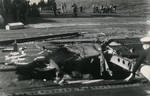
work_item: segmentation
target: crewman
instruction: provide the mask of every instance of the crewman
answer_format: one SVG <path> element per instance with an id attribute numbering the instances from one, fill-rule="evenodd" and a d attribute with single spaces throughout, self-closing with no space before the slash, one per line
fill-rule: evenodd
<path id="1" fill-rule="evenodd" d="M 132 80 L 135 76 L 136 71 L 139 69 L 140 73 L 142 73 L 144 77 L 145 76 L 150 82 L 150 35 L 147 36 L 140 39 L 140 41 L 141 41 L 143 45 L 141 46 L 143 46 L 143 50 L 142 54 L 140 54 L 139 58 L 138 58 L 136 63 L 132 70 L 132 73 L 129 75 L 130 76 L 125 79 L 127 81 Z"/>
<path id="2" fill-rule="evenodd" d="M 64 3 L 61 3 L 61 7 L 60 10 L 61 8 L 61 12 L 63 15 L 65 11 L 63 10 L 65 10 Z"/>
<path id="3" fill-rule="evenodd" d="M 83 11 L 83 6 L 81 4 L 80 9 L 81 14 Z"/>
<path id="4" fill-rule="evenodd" d="M 14 49 L 13 49 L 16 53 L 18 50 L 18 45 L 16 39 L 13 45 L 13 46 Z"/>
<path id="5" fill-rule="evenodd" d="M 57 16 L 57 5 L 55 1 L 52 3 L 52 8 L 55 16 Z"/>
<path id="6" fill-rule="evenodd" d="M 21 10 L 20 15 L 20 19 L 24 24 L 28 16 L 28 12 L 30 7 L 29 2 L 30 1 L 24 1 L 22 4 L 21 8 L 19 9 Z"/>
<path id="7" fill-rule="evenodd" d="M 78 14 L 77 13 L 78 9 L 77 4 L 74 3 L 72 6 L 73 8 L 73 16 L 76 17 L 77 17 Z"/>

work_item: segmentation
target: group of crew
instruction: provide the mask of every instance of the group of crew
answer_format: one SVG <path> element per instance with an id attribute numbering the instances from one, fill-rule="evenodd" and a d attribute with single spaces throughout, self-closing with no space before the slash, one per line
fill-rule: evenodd
<path id="1" fill-rule="evenodd" d="M 93 13 L 116 13 L 117 6 L 116 5 L 102 6 L 104 5 L 97 7 L 99 6 L 93 5 L 92 4 Z M 76 15 L 77 17 L 79 13 L 83 13 L 85 10 L 84 11 L 85 8 L 81 5 L 79 6 L 78 4 L 74 3 L 73 3 L 71 7 L 72 7 L 72 10 L 73 14 L 72 15 L 76 17 Z M 60 13 L 64 14 L 66 11 L 66 7 L 67 7 L 66 3 L 62 3 L 60 8 L 59 9 L 58 13 L 60 14 Z"/>
<path id="2" fill-rule="evenodd" d="M 93 13 L 116 13 L 116 10 L 117 6 L 115 5 L 103 6 L 103 5 L 98 7 L 98 6 L 93 5 Z"/>
<path id="3" fill-rule="evenodd" d="M 24 0 L 14 0 L 12 4 L 12 10 L 11 8 L 12 12 L 11 10 L 13 17 L 14 21 L 20 21 L 25 22 L 28 16 L 33 16 L 35 17 L 40 16 L 40 10 L 42 6 L 39 5 L 41 4 L 32 3 L 34 4 L 28 4 L 31 2 Z M 67 9 L 68 7 L 66 3 L 64 2 L 65 3 L 60 3 L 62 4 L 58 7 L 56 2 L 54 1 L 47 7 L 51 7 L 50 8 L 53 12 L 55 16 L 62 14 L 66 14 L 67 13 Z M 102 6 L 104 5 L 97 7 L 99 6 L 93 5 L 92 4 L 93 12 L 94 13 L 111 13 L 116 12 L 116 7 L 118 7 L 113 5 L 107 6 Z M 74 3 L 71 5 L 72 9 L 72 16 L 77 17 L 78 15 L 79 14 L 84 12 L 85 11 L 84 8 L 85 10 L 84 6 L 80 5 L 76 4 L 78 3 Z"/>
<path id="4" fill-rule="evenodd" d="M 11 7 L 12 12 L 11 10 L 13 16 L 13 20 L 16 21 L 20 21 L 25 22 L 27 20 L 28 16 L 35 16 L 33 17 L 38 16 L 39 16 L 38 6 L 34 3 L 31 5 L 32 4 L 28 4 L 31 2 L 24 0 L 14 0 L 12 4 L 12 9 Z"/>
<path id="5" fill-rule="evenodd" d="M 116 5 L 104 6 L 103 5 L 99 7 L 95 5 L 92 5 L 93 11 L 93 13 L 116 13 L 117 6 Z M 78 6 L 76 3 L 72 3 L 74 4 L 70 7 L 72 7 L 73 16 L 76 16 L 74 17 L 78 16 L 78 13 L 82 13 L 86 10 L 83 9 L 85 9 L 82 5 Z M 60 12 L 64 13 L 65 12 L 64 9 L 66 9 L 66 5 L 64 2 L 65 6 L 62 5 L 61 8 L 62 11 Z"/>

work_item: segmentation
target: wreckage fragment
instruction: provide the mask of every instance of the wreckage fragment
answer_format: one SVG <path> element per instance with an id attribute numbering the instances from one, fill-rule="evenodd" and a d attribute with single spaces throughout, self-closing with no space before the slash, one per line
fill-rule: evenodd
<path id="1" fill-rule="evenodd" d="M 14 62 L 15 65 L 17 65 L 17 72 L 21 77 L 28 78 L 42 79 L 47 81 L 47 79 L 54 80 L 58 77 L 58 82 L 62 80 L 65 82 L 65 79 L 69 79 L 73 80 L 80 79 L 119 79 L 124 79 L 129 76 L 130 72 L 131 73 L 135 63 L 134 62 L 136 58 L 135 53 L 140 51 L 137 49 L 130 46 L 133 44 L 126 44 L 126 45 L 121 42 L 111 40 L 109 41 L 103 42 L 103 43 L 95 41 L 93 42 L 83 42 L 73 43 L 63 42 L 63 44 L 59 45 L 48 42 L 47 41 L 47 45 L 50 47 L 44 46 L 38 49 L 42 50 L 41 52 L 37 52 L 35 57 L 32 60 L 32 61 L 26 64 L 21 64 Z M 25 59 L 29 58 L 28 57 L 28 53 L 26 53 L 28 50 L 32 50 L 27 48 L 25 51 L 26 55 Z M 13 58 L 18 60 L 21 60 L 20 59 L 16 58 Z M 35 44 L 36 49 L 37 48 L 37 44 Z M 134 53 L 133 50 L 130 49 L 134 49 Z M 21 61 L 23 59 L 22 56 Z M 129 53 L 128 55 L 126 54 Z M 26 75 L 29 74 L 31 75 Z"/>
<path id="2" fill-rule="evenodd" d="M 24 24 L 21 22 L 17 22 L 13 23 L 8 23 L 5 27 L 6 30 L 12 30 L 19 29 L 23 29 L 24 28 Z"/>
<path id="3" fill-rule="evenodd" d="M 129 60 L 131 59 L 121 57 L 116 55 L 115 57 L 115 55 L 111 57 L 110 62 L 111 62 L 129 71 L 132 71 L 134 65 L 130 63 L 133 63 L 133 61 Z"/>

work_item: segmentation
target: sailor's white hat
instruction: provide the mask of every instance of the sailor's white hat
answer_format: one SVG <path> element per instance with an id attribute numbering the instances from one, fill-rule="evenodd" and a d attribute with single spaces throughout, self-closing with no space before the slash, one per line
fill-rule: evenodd
<path id="1" fill-rule="evenodd" d="M 147 36 L 142 38 L 139 40 L 143 43 L 150 43 L 150 36 Z"/>

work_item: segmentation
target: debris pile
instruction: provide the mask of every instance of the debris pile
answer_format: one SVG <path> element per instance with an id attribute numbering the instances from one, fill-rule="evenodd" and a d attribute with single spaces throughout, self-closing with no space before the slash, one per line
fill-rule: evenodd
<path id="1" fill-rule="evenodd" d="M 55 40 L 45 41 L 41 43 L 47 43 L 45 44 L 49 46 L 39 46 L 38 43 L 26 44 L 27 43 L 22 44 L 22 47 L 18 46 L 17 43 L 14 43 L 14 47 L 11 51 L 11 52 L 6 51 L 2 51 L 10 54 L 6 55 L 5 56 L 5 65 L 8 66 L 13 65 L 17 68 L 15 68 L 16 74 L 20 75 L 19 76 L 19 80 L 30 79 L 40 79 L 46 82 L 47 80 L 51 80 L 55 83 L 60 85 L 67 84 L 77 83 L 88 84 L 92 83 L 99 82 L 102 80 L 123 80 L 125 79 L 131 74 L 134 67 L 136 63 L 136 61 L 140 54 L 143 50 L 141 46 L 142 45 L 139 41 L 139 38 L 136 38 L 134 41 L 133 38 L 123 39 L 110 39 L 106 41 L 100 41 L 99 39 L 93 38 L 95 39 L 88 39 L 90 40 L 82 39 L 69 39 L 63 39 L 62 41 L 58 40 Z M 35 49 L 36 47 L 38 51 L 35 51 L 33 55 L 32 53 Z M 35 46 L 32 49 L 31 46 Z"/>

